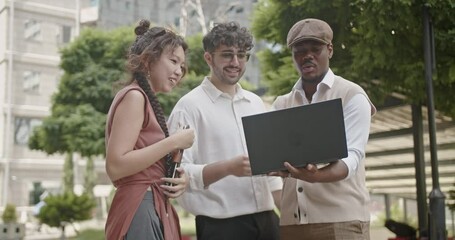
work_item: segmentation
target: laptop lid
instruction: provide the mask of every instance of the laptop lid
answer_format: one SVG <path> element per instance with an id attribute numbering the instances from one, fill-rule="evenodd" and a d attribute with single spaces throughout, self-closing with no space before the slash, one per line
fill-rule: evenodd
<path id="1" fill-rule="evenodd" d="M 286 161 L 296 167 L 302 167 L 308 164 L 328 163 L 343 158 L 347 157 L 347 148 L 343 112 L 341 98 L 279 110 L 253 115 L 242 117 L 242 120 L 251 167 L 253 175 L 264 174 L 272 171 L 285 170 L 283 163 Z"/>

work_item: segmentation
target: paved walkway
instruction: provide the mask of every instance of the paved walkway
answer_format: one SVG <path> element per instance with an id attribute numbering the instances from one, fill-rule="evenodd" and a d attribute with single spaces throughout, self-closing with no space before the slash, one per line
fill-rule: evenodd
<path id="1" fill-rule="evenodd" d="M 60 229 L 56 228 L 52 228 L 45 226 L 42 227 L 40 231 L 37 231 L 36 225 L 29 224 L 27 227 L 27 231 L 26 236 L 23 240 L 57 240 L 61 238 L 61 233 Z M 386 228 L 372 228 L 370 230 L 371 236 L 371 240 L 387 240 L 396 236 Z M 80 230 L 92 228 L 98 229 L 102 229 L 104 226 L 104 222 L 97 221 L 95 220 L 91 220 L 86 222 L 75 224 L 76 228 Z M 65 230 L 65 234 L 67 238 L 76 236 L 76 232 L 72 226 L 67 226 Z M 185 233 L 185 229 L 181 229 L 184 231 Z M 195 239 L 194 237 L 189 239 Z"/>
<path id="2" fill-rule="evenodd" d="M 26 235 L 24 240 L 57 240 L 61 238 L 62 233 L 59 228 L 51 227 L 44 225 L 38 230 L 38 225 L 35 223 L 27 223 L 26 226 Z M 75 227 L 80 231 L 86 229 L 102 229 L 104 226 L 104 222 L 95 220 L 92 220 L 74 224 L 74 226 L 68 225 L 65 229 L 65 234 L 66 238 L 77 236 L 76 235 Z"/>

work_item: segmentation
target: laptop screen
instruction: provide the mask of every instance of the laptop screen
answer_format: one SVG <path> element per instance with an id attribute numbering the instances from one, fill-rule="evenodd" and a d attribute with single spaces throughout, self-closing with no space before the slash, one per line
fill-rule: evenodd
<path id="1" fill-rule="evenodd" d="M 286 161 L 295 167 L 302 167 L 308 164 L 328 163 L 342 158 L 347 157 L 347 150 L 345 130 L 341 99 L 335 99 L 326 101 L 253 115 L 243 117 L 242 120 L 251 167 L 253 175 L 264 174 L 272 171 L 285 170 L 283 163 Z"/>

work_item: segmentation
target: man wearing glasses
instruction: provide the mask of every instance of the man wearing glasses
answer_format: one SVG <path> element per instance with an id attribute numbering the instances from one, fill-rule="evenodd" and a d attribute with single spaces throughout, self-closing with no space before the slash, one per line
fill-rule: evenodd
<path id="1" fill-rule="evenodd" d="M 183 154 L 182 165 L 189 179 L 189 185 L 187 191 L 178 200 L 179 204 L 185 209 L 196 216 L 197 240 L 233 240 L 275 240 L 279 239 L 278 218 L 274 211 L 275 206 L 279 206 L 278 202 L 281 193 L 282 181 L 279 177 L 263 176 L 252 176 L 243 131 L 241 117 L 248 115 L 260 113 L 265 111 L 265 107 L 260 97 L 251 92 L 242 89 L 238 82 L 244 73 L 249 56 L 249 52 L 253 46 L 253 37 L 249 31 L 235 22 L 217 24 L 203 39 L 204 57 L 211 70 L 210 75 L 205 78 L 200 85 L 181 98 L 174 108 L 169 118 L 169 128 L 172 133 L 181 126 L 188 125 L 195 130 L 196 137 L 193 147 L 186 149 Z"/>

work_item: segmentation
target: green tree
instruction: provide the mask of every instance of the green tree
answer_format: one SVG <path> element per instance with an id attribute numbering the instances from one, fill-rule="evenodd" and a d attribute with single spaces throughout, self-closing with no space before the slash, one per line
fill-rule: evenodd
<path id="1" fill-rule="evenodd" d="M 127 51 L 134 39 L 134 32 L 132 27 L 123 27 L 109 31 L 92 28 L 87 28 L 82 31 L 80 36 L 61 50 L 61 62 L 60 66 L 64 72 L 60 80 L 57 91 L 52 98 L 51 115 L 43 119 L 42 125 L 34 129 L 29 141 L 29 147 L 36 150 L 40 150 L 50 154 L 58 153 L 66 155 L 65 160 L 63 183 L 64 192 L 72 191 L 74 184 L 73 161 L 73 153 L 77 153 L 87 159 L 86 170 L 84 174 L 84 187 L 86 192 L 92 196 L 96 180 L 96 175 L 94 171 L 94 157 L 105 154 L 104 134 L 106 121 L 106 116 L 115 93 L 116 87 L 130 78 L 125 69 Z M 187 39 L 190 46 L 187 56 L 190 70 L 188 75 L 175 90 L 168 94 L 158 94 L 159 101 L 163 104 L 164 113 L 169 114 L 175 104 L 181 96 L 189 91 L 200 83 L 204 75 L 208 73 L 208 68 L 203 58 L 202 35 L 196 35 Z"/>
<path id="2" fill-rule="evenodd" d="M 199 34 L 196 34 L 186 38 L 186 40 L 189 46 L 189 50 L 188 48 L 187 53 L 186 59 L 188 63 L 189 72 L 193 73 L 197 76 L 204 76 L 209 74 L 210 70 L 204 59 L 204 51 L 202 41 L 203 37 L 201 33 L 197 33 Z"/>
<path id="3" fill-rule="evenodd" d="M 436 60 L 436 71 L 434 75 L 435 107 L 454 117 L 455 115 L 454 94 L 455 86 L 455 49 L 451 46 L 455 41 L 455 20 L 452 16 L 455 6 L 454 1 L 440 0 L 416 1 L 402 0 L 390 1 L 336 0 L 328 1 L 308 0 L 304 1 L 292 0 L 287 1 L 279 0 L 260 0 L 253 16 L 252 30 L 257 39 L 263 39 L 271 43 L 273 47 L 259 54 L 261 60 L 264 79 L 269 85 L 269 93 L 273 95 L 288 92 L 298 77 L 296 71 L 290 67 L 292 63 L 289 50 L 286 46 L 287 32 L 295 22 L 310 17 L 323 19 L 330 24 L 334 32 L 334 56 L 331 60 L 331 67 L 335 73 L 354 81 L 365 87 L 374 101 L 380 104 L 390 92 L 398 92 L 407 96 L 407 101 L 414 103 L 425 102 L 426 98 L 425 86 L 423 46 L 423 5 L 427 4 L 431 15 L 434 28 Z"/>
<path id="4" fill-rule="evenodd" d="M 93 157 L 88 157 L 86 166 L 86 170 L 84 174 L 84 185 L 85 193 L 89 195 L 90 197 L 94 198 L 94 188 L 96 184 L 97 176 L 95 172 L 94 160 Z"/>
<path id="5" fill-rule="evenodd" d="M 68 153 L 75 152 L 84 157 L 100 155 L 104 154 L 104 131 L 106 116 L 114 95 L 114 86 L 127 81 L 129 77 L 125 72 L 126 54 L 134 36 L 132 28 L 126 27 L 108 31 L 90 28 L 84 29 L 79 37 L 61 51 L 61 67 L 64 72 L 57 90 L 52 99 L 52 114 L 43 120 L 43 124 L 35 129 L 28 144 L 32 149 L 43 150 L 49 154 L 58 153 Z M 158 94 L 159 99 L 163 106 L 165 113 L 169 113 L 176 102 L 181 96 L 199 84 L 203 77 L 209 70 L 203 58 L 202 39 L 201 34 L 186 38 L 190 46 L 187 56 L 190 69 L 189 73 L 176 90 L 168 94 Z"/>
<path id="6" fill-rule="evenodd" d="M 124 27 L 108 32 L 90 28 L 85 28 L 77 39 L 61 50 L 61 62 L 60 66 L 64 72 L 59 84 L 58 90 L 52 97 L 51 115 L 43 120 L 43 124 L 35 129 L 29 141 L 29 148 L 44 151 L 49 154 L 59 153 L 66 154 L 65 164 L 64 191 L 72 191 L 74 183 L 72 158 L 74 153 L 78 153 L 83 157 L 89 158 L 88 162 L 93 161 L 93 156 L 104 155 L 104 130 L 106 114 L 113 98 L 113 84 L 125 77 L 124 68 L 126 52 L 133 39 L 132 29 Z M 94 164 L 87 164 L 88 168 Z M 90 182 L 87 186 L 94 185 Z M 93 189 L 85 189 L 91 191 Z"/>
<path id="7" fill-rule="evenodd" d="M 37 216 L 40 222 L 48 225 L 52 227 L 59 227 L 62 232 L 62 239 L 65 239 L 65 229 L 66 225 L 81 221 L 87 220 L 92 217 L 92 210 L 96 204 L 93 198 L 86 194 L 79 196 L 70 192 L 66 192 L 60 195 L 51 195 L 47 196 L 44 200 L 45 204 L 40 210 L 39 214 Z"/>
<path id="8" fill-rule="evenodd" d="M 74 187 L 74 173 L 73 168 L 74 170 L 73 154 L 71 153 L 67 153 L 69 154 L 66 154 L 65 160 L 63 168 L 63 192 L 66 193 L 73 193 Z"/>

